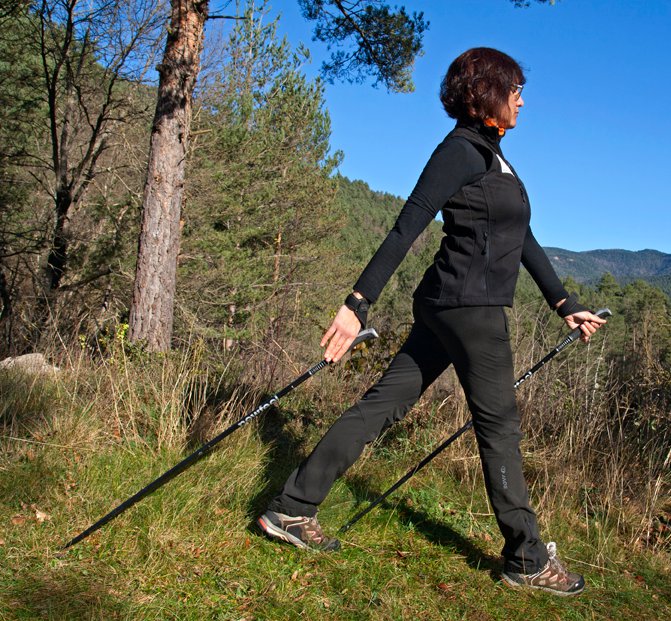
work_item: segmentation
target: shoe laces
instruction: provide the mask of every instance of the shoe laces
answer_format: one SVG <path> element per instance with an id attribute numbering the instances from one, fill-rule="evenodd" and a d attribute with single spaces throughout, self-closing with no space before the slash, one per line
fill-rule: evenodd
<path id="1" fill-rule="evenodd" d="M 546 546 L 548 553 L 548 567 L 553 567 L 561 577 L 565 580 L 568 578 L 568 572 L 567 570 L 557 556 L 557 547 L 555 542 L 548 542 Z"/>
<path id="2" fill-rule="evenodd" d="M 313 540 L 318 544 L 323 542 L 326 538 L 320 524 L 315 516 L 308 518 L 309 531 L 312 536 Z"/>

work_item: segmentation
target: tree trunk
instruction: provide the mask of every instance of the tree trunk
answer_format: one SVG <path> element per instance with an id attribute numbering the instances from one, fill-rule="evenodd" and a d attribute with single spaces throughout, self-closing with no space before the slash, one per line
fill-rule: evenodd
<path id="1" fill-rule="evenodd" d="M 144 191 L 142 220 L 134 290 L 129 322 L 129 337 L 132 342 L 144 341 L 149 351 L 167 351 L 170 347 L 172 332 L 177 260 L 179 248 L 180 218 L 183 195 L 186 159 L 191 117 L 192 94 L 199 71 L 204 28 L 209 9 L 209 0 L 172 0 L 171 18 L 163 61 L 159 68 L 159 83 L 157 105 L 152 129 L 147 178 Z"/>
<path id="2" fill-rule="evenodd" d="M 41 339 L 50 323 L 54 321 L 57 295 L 66 272 L 68 261 L 68 242 L 66 229 L 67 225 L 68 213 L 73 203 L 72 192 L 65 186 L 67 182 L 61 178 L 56 192 L 55 203 L 55 220 L 51 240 L 51 246 L 40 271 L 41 277 L 40 285 L 41 293 L 35 305 L 35 317 L 32 329 L 31 343 L 35 346 L 42 347 Z M 67 161 L 64 156 L 60 161 Z"/>
<path id="3" fill-rule="evenodd" d="M 59 288 L 66 270 L 67 262 L 68 243 L 66 229 L 68 213 L 73 202 L 72 195 L 68 188 L 59 188 L 56 195 L 55 206 L 55 222 L 52 237 L 52 245 L 50 249 L 44 271 L 45 281 L 45 297 L 50 299 L 54 291 Z"/>

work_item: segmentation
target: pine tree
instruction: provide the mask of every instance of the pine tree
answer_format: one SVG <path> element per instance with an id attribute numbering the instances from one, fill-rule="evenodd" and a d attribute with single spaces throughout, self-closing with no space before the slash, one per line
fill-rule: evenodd
<path id="1" fill-rule="evenodd" d="M 299 70 L 304 58 L 290 50 L 287 41 L 277 41 L 276 22 L 266 23 L 263 5 L 236 25 L 229 39 L 227 62 L 201 91 L 194 127 L 196 138 L 188 174 L 187 193 L 189 202 L 184 214 L 183 244 L 179 274 L 179 307 L 191 310 L 201 333 L 221 335 L 222 328 L 230 340 L 265 334 L 267 339 L 277 339 L 279 331 L 301 323 L 330 286 L 333 271 L 323 263 L 332 226 L 330 203 L 335 190 L 329 175 L 338 158 L 329 156 L 330 121 L 323 107 L 323 89 L 319 81 L 309 82 Z M 201 302 L 194 310 L 194 298 Z"/>
<path id="2" fill-rule="evenodd" d="M 183 200 L 184 172 L 190 134 L 192 94 L 200 68 L 203 28 L 209 12 L 209 0 L 172 0 L 171 23 L 162 64 L 157 105 L 149 157 L 149 165 L 143 203 L 143 221 L 140 236 L 137 270 L 129 323 L 131 341 L 143 341 L 150 351 L 163 351 L 169 349 L 172 332 L 176 271 L 180 234 L 180 218 Z M 318 20 L 316 35 L 320 40 L 338 45 L 352 38 L 356 52 L 338 69 L 331 72 L 338 77 L 370 67 L 384 84 L 395 90 L 406 90 L 410 87 L 408 72 L 414 58 L 419 51 L 424 24 L 420 15 L 410 20 L 403 9 L 390 11 L 385 3 L 372 0 L 360 0 L 353 2 L 313 0 L 301 3 L 307 17 Z M 277 257 L 281 255 L 282 238 L 288 231 L 276 229 Z M 327 4 L 337 8 L 338 14 L 329 13 Z"/>

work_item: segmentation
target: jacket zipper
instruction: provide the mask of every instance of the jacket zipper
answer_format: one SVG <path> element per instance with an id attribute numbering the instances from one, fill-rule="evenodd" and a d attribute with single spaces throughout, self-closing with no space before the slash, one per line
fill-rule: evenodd
<path id="1" fill-rule="evenodd" d="M 484 245 L 482 253 L 485 257 L 485 266 L 484 271 L 485 289 L 487 298 L 489 298 L 488 285 L 488 275 L 490 258 L 489 245 L 489 235 L 487 229 L 483 233 L 484 241 Z"/>

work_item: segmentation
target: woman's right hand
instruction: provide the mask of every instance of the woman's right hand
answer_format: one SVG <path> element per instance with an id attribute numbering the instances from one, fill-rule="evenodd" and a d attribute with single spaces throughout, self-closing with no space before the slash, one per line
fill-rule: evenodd
<path id="1" fill-rule="evenodd" d="M 339 310 L 329 329 L 325 333 L 320 344 L 323 347 L 328 344 L 324 355 L 324 359 L 329 362 L 337 362 L 348 350 L 351 344 L 359 333 L 361 329 L 361 324 L 353 311 L 343 304 Z"/>

